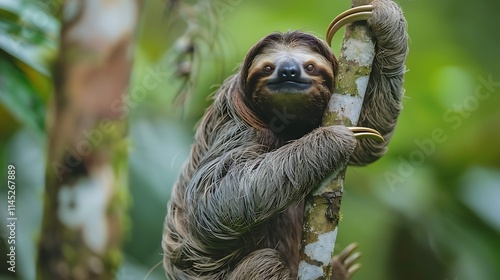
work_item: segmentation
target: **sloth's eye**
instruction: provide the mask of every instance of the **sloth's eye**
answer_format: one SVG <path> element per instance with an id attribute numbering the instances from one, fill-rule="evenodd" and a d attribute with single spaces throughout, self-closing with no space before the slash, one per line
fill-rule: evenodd
<path id="1" fill-rule="evenodd" d="M 268 65 L 266 65 L 263 69 L 265 73 L 269 73 L 268 74 L 273 72 L 273 70 L 274 70 L 272 66 Z"/>
<path id="2" fill-rule="evenodd" d="M 312 72 L 315 68 L 313 64 L 308 64 L 304 69 L 308 72 Z"/>

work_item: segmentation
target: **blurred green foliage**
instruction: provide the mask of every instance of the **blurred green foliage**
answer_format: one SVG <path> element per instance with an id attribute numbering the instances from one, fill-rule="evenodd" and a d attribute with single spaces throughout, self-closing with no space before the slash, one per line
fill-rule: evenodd
<path id="1" fill-rule="evenodd" d="M 500 134 L 500 74 L 498 48 L 500 44 L 499 19 L 500 2 L 484 0 L 476 1 L 423 1 L 399 1 L 405 12 L 411 41 L 407 65 L 405 106 L 387 156 L 369 167 L 348 169 L 337 250 L 354 241 L 360 244 L 363 267 L 353 279 L 452 279 L 491 280 L 500 278 Z M 161 233 L 170 189 L 184 161 L 188 156 L 195 125 L 210 102 L 207 97 L 241 62 L 248 49 L 268 32 L 298 29 L 311 32 L 323 38 L 330 20 L 349 7 L 349 1 L 271 1 L 213 0 L 214 8 L 210 14 L 203 2 L 194 8 L 169 13 L 164 1 L 145 1 L 135 58 L 132 91 L 154 72 L 163 79 L 140 100 L 129 107 L 131 115 L 130 191 L 133 201 L 130 213 L 132 223 L 125 246 L 126 262 L 117 275 L 117 279 L 142 279 L 152 270 L 147 279 L 164 279 L 161 267 L 152 268 L 161 260 Z M 32 279 L 41 208 L 46 141 L 44 122 L 51 86 L 47 61 L 56 53 L 58 25 L 55 19 L 60 1 L 51 1 L 52 5 L 36 1 L 14 1 L 0 0 L 0 153 L 4 167 L 9 163 L 17 164 L 18 172 L 19 246 L 19 279 Z M 193 74 L 187 83 L 194 92 L 182 107 L 173 100 L 186 81 L 183 69 L 191 69 Z M 194 39 L 194 50 L 186 49 L 185 41 L 176 40 L 187 33 L 186 39 Z M 334 51 L 340 49 L 341 35 L 333 41 Z M 6 192 L 3 186 L 0 198 L 4 206 Z M 0 209 L 0 217 L 5 220 L 5 209 Z M 0 172 L 0 179 L 5 181 L 6 172 Z M 5 256 L 2 242 L 2 268 Z M 9 276 L 3 268 L 0 275 Z"/>
<path id="2" fill-rule="evenodd" d="M 10 134 L 14 128 L 12 117 L 18 123 L 43 132 L 44 127 L 45 105 L 49 95 L 50 89 L 49 71 L 47 62 L 52 58 L 56 50 L 56 39 L 58 35 L 58 24 L 56 19 L 51 15 L 47 5 L 33 1 L 13 1 L 1 0 L 0 5 L 0 54 L 2 58 L 0 62 L 0 101 L 4 106 L 0 107 L 0 117 L 7 120 L 0 128 L 2 134 Z"/>

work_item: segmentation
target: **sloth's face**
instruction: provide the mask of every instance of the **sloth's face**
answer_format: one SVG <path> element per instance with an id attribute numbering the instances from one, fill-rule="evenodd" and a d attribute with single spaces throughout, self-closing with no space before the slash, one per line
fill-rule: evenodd
<path id="1" fill-rule="evenodd" d="M 332 90 L 334 76 L 332 65 L 326 58 L 319 54 L 314 52 L 306 46 L 299 45 L 294 47 L 281 44 L 266 48 L 259 54 L 255 57 L 249 70 L 249 74 L 247 80 L 249 85 L 254 84 L 256 88 L 267 91 L 271 94 L 278 95 L 284 94 L 288 95 L 299 94 L 310 94 L 313 86 L 323 86 Z"/>
<path id="2" fill-rule="evenodd" d="M 273 131 L 287 139 L 294 139 L 302 136 L 320 125 L 323 114 L 333 90 L 334 83 L 335 59 L 330 51 L 320 40 L 313 36 L 302 32 L 277 34 L 283 36 L 266 41 L 266 37 L 260 42 L 262 46 L 256 50 L 256 54 L 249 62 L 245 83 L 245 93 L 253 110 Z"/>

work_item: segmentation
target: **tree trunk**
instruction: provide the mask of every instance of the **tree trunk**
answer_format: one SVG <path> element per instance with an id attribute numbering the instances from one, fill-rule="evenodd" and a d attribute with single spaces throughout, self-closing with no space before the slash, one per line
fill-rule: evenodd
<path id="1" fill-rule="evenodd" d="M 299 268 L 299 279 L 330 279 L 332 273 L 330 265 L 334 249 L 337 233 L 337 227 L 339 220 L 339 214 L 343 190 L 343 185 L 346 167 L 337 174 L 333 174 L 320 186 L 305 198 L 305 205 L 304 218 Z M 322 121 L 324 126 L 337 125 L 355 126 L 359 118 L 375 52 L 374 47 L 374 41 L 366 22 L 356 22 L 347 25 L 339 58 L 339 70 L 336 79 L 336 87 Z M 354 0 L 352 7 L 369 4 L 369 0 L 358 1 Z"/>
<path id="2" fill-rule="evenodd" d="M 54 67 L 54 98 L 49 110 L 48 125 L 49 148 L 46 172 L 46 188 L 44 196 L 44 209 L 37 264 L 37 279 L 113 279 L 121 259 L 120 247 L 125 208 L 127 203 L 127 144 L 124 138 L 127 130 L 127 117 L 132 96 L 127 100 L 127 91 L 132 64 L 133 45 L 140 9 L 140 1 L 121 0 L 115 1 L 89 0 L 85 1 L 68 1 L 64 3 L 59 55 Z"/>

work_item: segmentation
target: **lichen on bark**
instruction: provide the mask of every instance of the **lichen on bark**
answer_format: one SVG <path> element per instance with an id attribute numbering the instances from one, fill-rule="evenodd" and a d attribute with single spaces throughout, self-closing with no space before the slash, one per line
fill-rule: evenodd
<path id="1" fill-rule="evenodd" d="M 333 174 L 326 179 L 321 186 L 306 197 L 305 204 L 304 218 L 299 267 L 299 279 L 330 279 L 332 273 L 330 263 L 333 253 L 339 219 L 339 214 L 343 190 L 343 184 L 346 170 L 345 168 L 337 174 Z M 340 54 L 338 58 L 339 66 L 335 89 L 323 119 L 323 126 L 338 125 L 355 126 L 358 120 L 371 70 L 371 65 L 375 54 L 374 41 L 366 22 L 356 22 L 347 25 Z M 306 250 L 310 244 L 314 244 L 320 241 L 321 237 L 327 235 L 334 241 L 325 243 L 326 246 L 316 246 L 314 250 L 323 250 L 321 254 L 314 251 Z M 353 6 L 369 4 L 370 1 L 353 1 Z M 318 259 L 318 255 L 324 256 L 326 254 L 330 257 Z"/>

